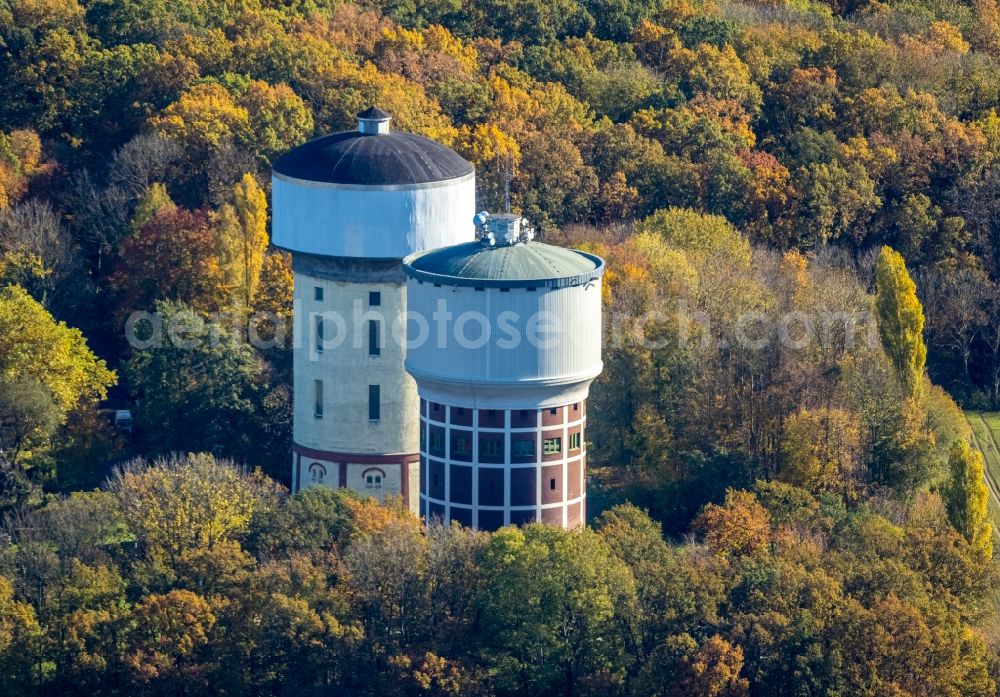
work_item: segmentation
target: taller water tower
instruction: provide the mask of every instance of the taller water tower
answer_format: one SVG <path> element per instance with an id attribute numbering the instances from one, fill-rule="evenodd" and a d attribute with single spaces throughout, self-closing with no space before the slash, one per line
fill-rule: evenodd
<path id="1" fill-rule="evenodd" d="M 311 485 L 348 487 L 380 499 L 389 494 L 401 495 L 411 510 L 417 511 L 419 491 L 419 401 L 414 380 L 404 371 L 404 343 L 392 337 L 405 336 L 406 288 L 401 258 L 417 252 L 468 241 L 474 238 L 475 180 L 474 167 L 451 149 L 422 136 L 390 130 L 390 114 L 374 107 L 358 114 L 358 130 L 330 134 L 288 151 L 273 167 L 273 244 L 292 253 L 294 278 L 294 409 L 292 491 Z"/>

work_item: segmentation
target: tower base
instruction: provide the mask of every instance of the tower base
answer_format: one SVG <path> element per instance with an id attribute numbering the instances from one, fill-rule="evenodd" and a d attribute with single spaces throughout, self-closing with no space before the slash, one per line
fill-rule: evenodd
<path id="1" fill-rule="evenodd" d="M 293 472 L 292 489 L 293 493 L 309 486 L 328 486 L 334 488 L 349 488 L 364 496 L 371 496 L 383 502 L 387 496 L 401 496 L 404 503 L 412 512 L 417 513 L 419 465 L 419 453 L 380 455 L 334 452 L 309 448 L 293 443 Z"/>

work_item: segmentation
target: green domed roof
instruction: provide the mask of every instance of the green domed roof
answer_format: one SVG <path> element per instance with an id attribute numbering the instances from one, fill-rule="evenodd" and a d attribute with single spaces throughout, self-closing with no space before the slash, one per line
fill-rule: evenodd
<path id="1" fill-rule="evenodd" d="M 538 286 L 561 287 L 582 284 L 600 277 L 604 270 L 604 262 L 600 257 L 579 251 L 537 242 L 489 246 L 479 242 L 470 242 L 411 255 L 403 261 L 406 274 L 419 280 L 449 285 L 504 287 L 529 287 Z"/>

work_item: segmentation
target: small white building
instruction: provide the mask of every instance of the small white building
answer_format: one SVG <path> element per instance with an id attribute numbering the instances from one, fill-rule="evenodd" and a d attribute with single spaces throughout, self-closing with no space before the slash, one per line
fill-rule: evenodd
<path id="1" fill-rule="evenodd" d="M 291 150 L 273 166 L 273 244 L 292 253 L 295 291 L 293 370 L 294 409 L 292 491 L 311 485 L 349 487 L 381 499 L 387 494 L 400 494 L 411 509 L 417 512 L 419 465 L 419 404 L 415 383 L 404 371 L 406 292 L 401 258 L 414 253 L 474 239 L 475 176 L 473 166 L 449 148 L 419 135 L 391 131 L 388 113 L 372 107 L 358 115 L 358 130 L 324 136 Z"/>

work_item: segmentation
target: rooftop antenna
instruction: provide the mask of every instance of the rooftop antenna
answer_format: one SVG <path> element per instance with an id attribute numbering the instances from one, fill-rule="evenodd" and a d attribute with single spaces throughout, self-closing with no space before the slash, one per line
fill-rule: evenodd
<path id="1" fill-rule="evenodd" d="M 508 153 L 505 158 L 503 169 L 504 187 L 504 210 L 506 214 L 511 214 L 510 189 L 510 185 L 513 174 L 513 157 Z"/>

